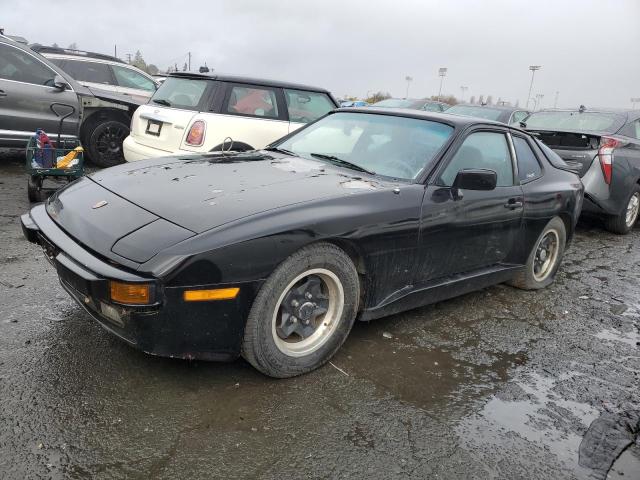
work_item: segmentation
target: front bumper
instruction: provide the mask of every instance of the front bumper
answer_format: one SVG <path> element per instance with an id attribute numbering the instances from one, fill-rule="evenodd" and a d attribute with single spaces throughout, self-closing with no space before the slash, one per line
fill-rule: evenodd
<path id="1" fill-rule="evenodd" d="M 104 328 L 130 345 L 147 353 L 167 357 L 221 361 L 233 360 L 239 356 L 245 321 L 253 297 L 258 286 L 252 282 L 239 285 L 241 293 L 233 300 L 205 302 L 184 302 L 183 293 L 188 287 L 164 285 L 162 280 L 123 269 L 106 262 L 81 246 L 54 223 L 46 212 L 44 205 L 38 205 L 21 217 L 23 233 L 29 241 L 41 245 L 47 258 L 56 270 L 61 284 L 74 300 L 80 305 Z M 119 304 L 112 301 L 109 295 L 109 284 L 110 280 L 149 283 L 154 286 L 155 300 L 152 305 L 134 306 Z M 214 288 L 218 286 L 206 285 L 197 288 Z"/>

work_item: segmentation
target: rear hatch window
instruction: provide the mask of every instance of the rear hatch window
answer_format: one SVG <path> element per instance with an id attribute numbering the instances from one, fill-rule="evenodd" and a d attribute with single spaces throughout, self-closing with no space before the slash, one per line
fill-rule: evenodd
<path id="1" fill-rule="evenodd" d="M 625 124 L 625 116 L 613 113 L 569 111 L 544 111 L 531 114 L 525 121 L 527 129 L 540 130 L 568 131 L 581 132 L 600 132 L 613 133 L 618 131 Z"/>
<path id="2" fill-rule="evenodd" d="M 151 102 L 166 107 L 198 111 L 208 96 L 208 87 L 214 82 L 204 79 L 197 79 L 173 77 L 168 77 L 162 84 L 151 98 Z"/>

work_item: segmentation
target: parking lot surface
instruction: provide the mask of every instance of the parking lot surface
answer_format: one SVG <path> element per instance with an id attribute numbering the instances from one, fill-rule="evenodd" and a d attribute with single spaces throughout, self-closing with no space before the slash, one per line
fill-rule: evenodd
<path id="1" fill-rule="evenodd" d="M 4 479 L 43 478 L 254 478 L 263 479 L 492 478 L 519 479 L 640 478 L 640 296 L 640 229 L 627 236 L 610 235 L 594 223 L 581 222 L 553 286 L 532 293 L 501 285 L 438 304 L 368 323 L 357 323 L 346 343 L 329 364 L 313 373 L 285 381 L 263 377 L 242 360 L 225 364 L 160 359 L 135 351 L 100 328 L 66 295 L 40 249 L 23 239 L 18 216 L 27 211 L 26 180 L 19 154 L 4 153 L 0 158 L 0 477 Z"/>

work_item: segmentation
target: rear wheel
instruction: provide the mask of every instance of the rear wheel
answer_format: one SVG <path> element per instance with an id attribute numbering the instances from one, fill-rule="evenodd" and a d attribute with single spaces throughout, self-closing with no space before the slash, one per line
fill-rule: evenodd
<path id="1" fill-rule="evenodd" d="M 125 124 L 117 120 L 110 120 L 106 119 L 97 123 L 89 129 L 86 136 L 87 140 L 87 148 L 89 157 L 94 164 L 101 167 L 109 167 L 125 162 L 122 144 L 125 139 L 129 134 L 129 127 Z"/>
<path id="2" fill-rule="evenodd" d="M 566 243 L 566 229 L 563 221 L 559 218 L 555 216 L 546 226 L 536 241 L 532 250 L 529 255 L 524 269 L 515 276 L 508 284 L 522 289 L 529 290 L 541 289 L 551 284 L 554 280 L 558 269 L 563 257 Z"/>
<path id="3" fill-rule="evenodd" d="M 358 306 L 359 292 L 358 276 L 353 263 L 343 250 L 331 244 L 322 243 L 303 248 L 289 257 L 274 271 L 261 288 L 254 302 L 248 317 L 243 342 L 242 353 L 245 359 L 265 375 L 281 378 L 292 377 L 315 369 L 327 362 L 344 342 L 354 322 Z"/>
<path id="4" fill-rule="evenodd" d="M 608 217 L 605 221 L 605 228 L 610 232 L 622 235 L 627 234 L 632 230 L 638 218 L 640 210 L 640 187 L 636 183 L 630 195 L 625 208 L 623 210 L 619 215 Z"/>

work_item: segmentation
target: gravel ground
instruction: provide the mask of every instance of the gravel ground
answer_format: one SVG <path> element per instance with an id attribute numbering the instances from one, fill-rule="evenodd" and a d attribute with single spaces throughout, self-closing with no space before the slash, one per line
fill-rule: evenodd
<path id="1" fill-rule="evenodd" d="M 526 292 L 501 285 L 427 307 L 357 326 L 330 365 L 302 377 L 277 381 L 261 376 L 242 360 L 225 364 L 160 359 L 133 350 L 101 329 L 65 294 L 40 250 L 22 238 L 18 216 L 27 211 L 26 182 L 20 155 L 5 152 L 0 157 L 0 478 L 130 478 L 387 479 L 391 478 L 508 479 L 640 478 L 640 346 L 640 228 L 623 238 L 606 233 L 595 223 L 581 223 L 554 285 L 544 291 Z"/>

